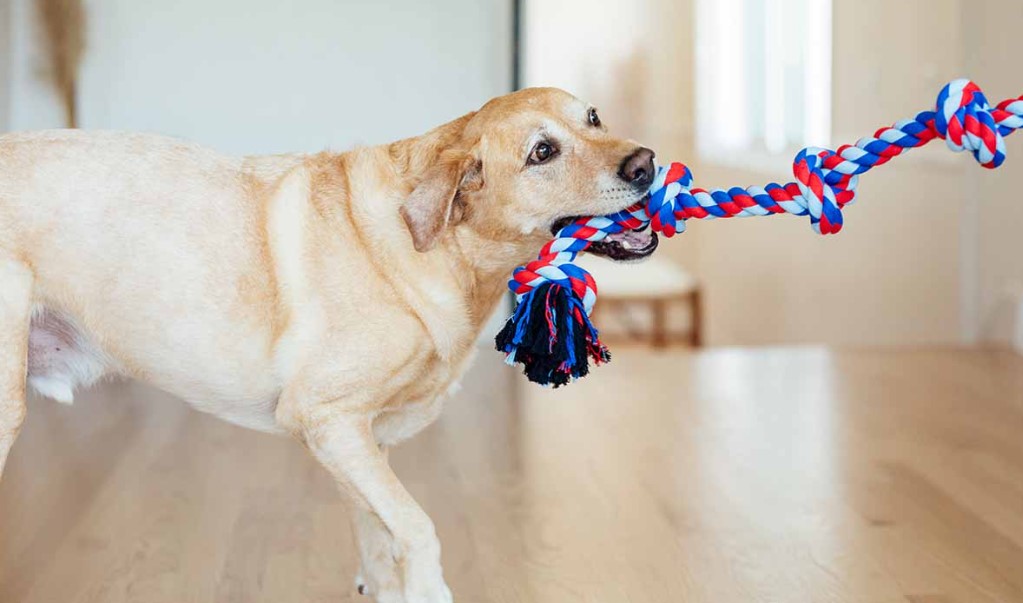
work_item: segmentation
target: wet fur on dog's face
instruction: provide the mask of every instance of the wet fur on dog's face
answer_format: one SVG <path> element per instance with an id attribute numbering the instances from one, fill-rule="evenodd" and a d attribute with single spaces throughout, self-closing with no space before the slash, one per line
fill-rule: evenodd
<path id="1" fill-rule="evenodd" d="M 494 99 L 475 112 L 451 123 L 457 134 L 449 147 L 440 149 L 439 164 L 446 165 L 447 180 L 455 186 L 448 216 L 450 224 L 464 223 L 488 238 L 497 240 L 548 239 L 556 228 L 568 223 L 572 217 L 610 214 L 628 207 L 645 197 L 652 174 L 652 153 L 634 142 L 611 136 L 593 106 L 556 88 L 531 88 Z M 652 234 L 631 232 L 625 237 L 596 245 L 590 250 L 617 259 L 632 259 L 650 254 L 657 243 Z M 629 170 L 630 161 L 641 163 L 639 172 Z"/>

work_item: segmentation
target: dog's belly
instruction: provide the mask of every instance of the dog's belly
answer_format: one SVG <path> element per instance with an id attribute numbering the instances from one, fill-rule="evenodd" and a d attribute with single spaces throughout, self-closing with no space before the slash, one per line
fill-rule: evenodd
<path id="1" fill-rule="evenodd" d="M 42 307 L 36 310 L 30 330 L 28 356 L 28 382 L 38 393 L 64 403 L 71 404 L 75 390 L 89 386 L 105 375 L 125 374 L 140 378 L 184 399 L 198 409 L 242 426 L 268 432 L 280 431 L 273 416 L 280 390 L 272 383 L 250 377 L 209 370 L 179 362 L 143 370 L 125 370 L 125 363 L 101 349 L 91 336 L 72 318 L 58 311 Z M 274 371 L 267 365 L 262 367 L 269 375 Z M 138 368 L 138 359 L 132 363 Z"/>

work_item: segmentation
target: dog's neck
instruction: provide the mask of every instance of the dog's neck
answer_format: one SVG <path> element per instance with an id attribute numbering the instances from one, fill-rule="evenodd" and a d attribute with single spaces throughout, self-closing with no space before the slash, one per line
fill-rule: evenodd
<path id="1" fill-rule="evenodd" d="M 317 185 L 312 199 L 318 215 L 325 219 L 327 231 L 342 232 L 358 228 L 368 252 L 379 255 L 403 277 L 390 279 L 395 291 L 419 317 L 440 358 L 457 364 L 466 358 L 507 290 L 507 281 L 515 267 L 534 258 L 543 241 L 533 237 L 498 236 L 477 227 L 469 220 L 447 226 L 431 251 L 414 251 L 410 234 L 406 232 L 395 205 L 401 203 L 415 185 L 415 178 L 403 179 L 402 175 L 424 167 L 423 155 L 417 147 L 425 141 L 411 139 L 377 147 L 366 147 L 338 155 L 325 154 L 307 161 Z"/>
<path id="2" fill-rule="evenodd" d="M 460 225 L 452 228 L 450 235 L 445 237 L 438 251 L 447 254 L 455 269 L 466 278 L 460 282 L 463 297 L 472 312 L 472 328 L 477 335 L 494 311 L 499 301 L 508 293 L 507 282 L 514 269 L 533 258 L 539 246 L 533 241 L 523 240 L 509 242 L 488 240 L 468 227 Z"/>

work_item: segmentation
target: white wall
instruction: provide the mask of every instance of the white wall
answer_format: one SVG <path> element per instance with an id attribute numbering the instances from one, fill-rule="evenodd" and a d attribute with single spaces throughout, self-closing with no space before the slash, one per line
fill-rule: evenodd
<path id="1" fill-rule="evenodd" d="M 8 123 L 10 112 L 10 87 L 11 27 L 11 8 L 9 0 L 0 0 L 0 133 L 8 130 Z"/>
<path id="2" fill-rule="evenodd" d="M 511 0 L 386 0 L 368 1 L 305 0 L 291 3 L 274 0 L 87 0 L 88 46 L 80 85 L 81 127 L 157 131 L 209 144 L 224 151 L 241 154 L 342 149 L 355 144 L 371 144 L 414 135 L 475 108 L 490 98 L 509 91 L 511 76 Z M 33 0 L 11 0 L 13 15 L 10 129 L 33 129 L 61 126 L 59 109 L 39 73 L 44 65 L 34 25 Z"/>
<path id="3" fill-rule="evenodd" d="M 1015 333 L 1023 334 L 1023 325 L 1013 323 L 1023 318 L 1018 312 L 1023 312 L 1023 241 L 1019 233 L 1023 225 L 1023 134 L 1018 133 L 1007 139 L 1008 157 L 1005 164 L 994 173 L 974 168 L 967 181 L 967 194 L 976 213 L 970 242 L 974 247 L 974 263 L 969 277 L 975 288 L 975 330 L 979 339 L 1001 345 L 1009 343 Z M 1016 65 L 1023 54 L 1023 7 L 1018 0 L 975 0 L 962 3 L 962 17 L 967 35 L 965 41 L 965 61 L 968 73 L 984 89 L 992 103 L 1023 94 L 1023 73 Z"/>

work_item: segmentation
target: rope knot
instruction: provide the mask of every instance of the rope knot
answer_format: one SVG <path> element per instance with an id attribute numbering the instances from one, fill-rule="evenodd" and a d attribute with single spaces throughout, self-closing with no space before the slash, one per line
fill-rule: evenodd
<path id="1" fill-rule="evenodd" d="M 843 222 L 841 211 L 844 205 L 853 201 L 858 180 L 856 175 L 839 174 L 829 167 L 829 159 L 839 157 L 835 151 L 816 147 L 809 147 L 801 150 L 794 159 L 793 170 L 800 195 L 811 220 L 811 227 L 819 234 L 834 234 L 841 230 Z"/>
<path id="2" fill-rule="evenodd" d="M 975 83 L 966 79 L 961 79 L 950 82 L 942 89 L 937 98 L 934 127 L 939 137 L 945 139 L 949 148 L 955 152 L 968 151 L 972 152 L 976 160 L 984 167 L 993 169 L 1001 165 L 1005 159 L 1005 145 L 1003 135 L 992 113 L 992 109 L 983 93 Z"/>
<path id="3" fill-rule="evenodd" d="M 685 231 L 685 212 L 680 200 L 684 194 L 688 195 L 693 179 L 690 169 L 682 163 L 674 162 L 666 166 L 660 166 L 649 189 L 649 197 L 645 209 L 647 217 L 653 230 L 669 238 L 677 234 Z"/>

